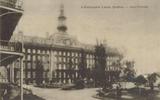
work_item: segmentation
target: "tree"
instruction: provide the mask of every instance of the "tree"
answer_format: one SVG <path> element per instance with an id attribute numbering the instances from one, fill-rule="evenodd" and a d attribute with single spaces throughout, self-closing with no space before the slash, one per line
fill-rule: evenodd
<path id="1" fill-rule="evenodd" d="M 141 85 L 145 84 L 147 81 L 147 79 L 142 75 L 140 75 L 135 78 L 135 83 L 137 86 L 138 87 Z"/>
<path id="2" fill-rule="evenodd" d="M 105 86 L 106 74 L 105 74 L 106 60 L 106 53 L 105 48 L 101 43 L 99 46 L 98 44 L 95 48 L 95 68 L 93 70 L 93 77 L 95 81 L 95 85 L 98 86 L 96 85 Z"/>
<path id="3" fill-rule="evenodd" d="M 73 64 L 72 59 L 69 59 L 68 68 L 67 74 L 70 76 L 68 77 L 72 79 L 73 69 Z"/>
<path id="4" fill-rule="evenodd" d="M 124 68 L 124 77 L 123 75 L 124 80 L 131 82 L 134 82 L 135 77 L 136 73 L 134 67 L 134 62 L 132 61 L 126 61 L 125 66 L 126 64 L 126 68 Z"/>
<path id="5" fill-rule="evenodd" d="M 43 68 L 43 64 L 41 60 L 37 60 L 36 63 L 36 77 L 35 75 L 36 79 L 36 84 L 38 85 L 42 84 L 43 80 L 43 75 L 44 69 Z"/>
<path id="6" fill-rule="evenodd" d="M 141 89 L 139 87 L 140 85 L 144 85 L 147 81 L 147 79 L 142 75 L 140 75 L 136 77 L 135 80 L 135 84 L 138 88 L 139 92 L 140 95 L 141 93 Z"/>
<path id="7" fill-rule="evenodd" d="M 87 77 L 87 69 L 86 65 L 87 67 L 86 59 L 86 55 L 84 51 L 83 50 L 81 51 L 82 53 L 81 59 L 78 66 L 79 68 L 78 67 L 79 71 L 79 74 L 81 77 L 83 79 Z"/>
<path id="8" fill-rule="evenodd" d="M 149 77 L 147 77 L 149 85 L 151 90 L 154 90 L 154 84 L 157 80 L 157 77 L 160 77 L 157 73 L 153 73 L 149 75 L 147 76 Z"/>

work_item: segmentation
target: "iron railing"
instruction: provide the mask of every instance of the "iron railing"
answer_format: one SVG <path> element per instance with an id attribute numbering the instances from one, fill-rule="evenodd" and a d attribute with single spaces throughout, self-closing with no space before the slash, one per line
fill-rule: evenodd
<path id="1" fill-rule="evenodd" d="M 22 4 L 23 4 L 22 0 L 0 0 L 0 6 L 3 6 L 15 9 L 22 9 Z"/>
<path id="2" fill-rule="evenodd" d="M 3 40 L 0 40 L 0 51 L 4 51 L 13 52 L 20 52 L 18 53 L 22 52 L 22 43 L 18 42 L 11 42 Z"/>

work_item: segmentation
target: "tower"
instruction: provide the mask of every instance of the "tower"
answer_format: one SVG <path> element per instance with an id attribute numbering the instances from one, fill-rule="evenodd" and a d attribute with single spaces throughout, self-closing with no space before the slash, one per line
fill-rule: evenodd
<path id="1" fill-rule="evenodd" d="M 60 33 L 64 33 L 62 34 L 66 33 L 67 29 L 67 27 L 65 23 L 67 18 L 66 17 L 64 14 L 64 5 L 62 3 L 60 9 L 60 14 L 58 18 L 58 24 L 59 24 L 57 28 L 59 32 Z"/>
<path id="2" fill-rule="evenodd" d="M 78 42 L 74 37 L 68 34 L 67 29 L 68 29 L 66 25 L 66 19 L 67 19 L 64 13 L 64 6 L 62 3 L 60 6 L 60 15 L 58 17 L 58 24 L 57 29 L 59 31 L 52 35 L 53 37 L 52 38 L 54 39 L 54 43 L 56 44 L 60 44 L 66 46 L 71 46 L 77 44 Z"/>

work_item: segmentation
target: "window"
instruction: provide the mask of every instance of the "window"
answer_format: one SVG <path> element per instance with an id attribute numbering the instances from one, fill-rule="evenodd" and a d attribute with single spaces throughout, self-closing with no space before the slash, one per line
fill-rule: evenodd
<path id="1" fill-rule="evenodd" d="M 78 70 L 78 66 L 77 64 L 75 69 Z"/>
<path id="2" fill-rule="evenodd" d="M 70 52 L 68 52 L 68 56 L 70 56 Z"/>
<path id="3" fill-rule="evenodd" d="M 27 61 L 28 59 L 30 62 L 31 58 L 31 55 L 28 55 L 27 57 Z"/>
<path id="4" fill-rule="evenodd" d="M 72 52 L 72 56 L 74 56 L 74 52 Z"/>
<path id="5" fill-rule="evenodd" d="M 76 77 L 78 77 L 78 73 L 76 71 Z"/>
<path id="6" fill-rule="evenodd" d="M 90 59 L 92 59 L 92 55 L 90 53 Z"/>
<path id="7" fill-rule="evenodd" d="M 30 53 L 31 53 L 31 49 L 28 49 L 27 52 Z"/>
<path id="8" fill-rule="evenodd" d="M 45 54 L 45 50 L 42 50 L 42 53 Z"/>
<path id="9" fill-rule="evenodd" d="M 27 69 L 31 69 L 31 63 L 27 63 Z"/>
<path id="10" fill-rule="evenodd" d="M 64 71 L 66 68 L 66 67 L 64 63 L 63 66 L 62 64 Z"/>
<path id="11" fill-rule="evenodd" d="M 59 69 L 59 64 L 57 64 L 57 69 Z"/>
<path id="12" fill-rule="evenodd" d="M 61 62 L 63 62 L 63 59 L 65 58 L 61 57 Z"/>
<path id="13" fill-rule="evenodd" d="M 63 56 L 63 50 L 61 55 Z"/>
<path id="14" fill-rule="evenodd" d="M 63 83 L 66 83 L 66 80 L 63 80 Z"/>
<path id="15" fill-rule="evenodd" d="M 61 64 L 59 64 L 59 68 L 61 71 L 62 67 Z"/>
<path id="16" fill-rule="evenodd" d="M 66 58 L 63 58 L 63 62 L 66 62 Z"/>
<path id="17" fill-rule="evenodd" d="M 38 56 L 38 60 L 41 60 L 42 59 L 40 55 Z"/>
<path id="18" fill-rule="evenodd" d="M 78 63 L 78 59 L 76 57 L 75 62 L 76 63 Z"/>
<path id="19" fill-rule="evenodd" d="M 57 76 L 57 72 L 53 73 L 54 76 L 56 77 Z"/>
<path id="20" fill-rule="evenodd" d="M 62 58 L 60 56 L 58 61 L 61 62 L 62 60 Z"/>
<path id="21" fill-rule="evenodd" d="M 24 53 L 25 51 L 24 47 L 23 49 L 22 49 Z"/>
<path id="22" fill-rule="evenodd" d="M 32 58 L 33 60 L 34 63 L 36 60 L 36 56 L 34 54 Z"/>
<path id="23" fill-rule="evenodd" d="M 18 61 L 14 63 L 14 67 L 16 68 L 20 68 L 19 65 L 20 67 L 20 63 Z"/>
<path id="24" fill-rule="evenodd" d="M 24 74 L 23 72 L 23 77 L 26 78 L 25 72 Z"/>
<path id="25" fill-rule="evenodd" d="M 76 58 L 78 55 L 76 52 L 75 54 Z"/>
<path id="26" fill-rule="evenodd" d="M 64 75 L 64 78 L 66 78 L 66 73 L 62 74 Z"/>
<path id="27" fill-rule="evenodd" d="M 88 53 L 87 56 L 88 60 L 90 57 Z"/>
<path id="28" fill-rule="evenodd" d="M 46 61 L 49 62 L 50 60 L 48 54 L 46 57 Z"/>
<path id="29" fill-rule="evenodd" d="M 59 55 L 62 55 L 62 53 L 63 52 L 59 51 Z"/>
<path id="30" fill-rule="evenodd" d="M 79 53 L 80 58 L 81 57 L 81 53 Z"/>
<path id="31" fill-rule="evenodd" d="M 56 57 L 57 60 L 55 61 L 59 62 L 59 57 Z"/>
<path id="32" fill-rule="evenodd" d="M 33 74 L 33 78 L 36 78 L 36 73 L 35 72 L 31 73 Z"/>
<path id="33" fill-rule="evenodd" d="M 36 69 L 36 62 L 33 62 L 32 64 L 32 68 L 35 69 Z"/>
<path id="34" fill-rule="evenodd" d="M 64 56 L 66 56 L 66 52 L 64 52 Z"/>
<path id="35" fill-rule="evenodd" d="M 28 78 L 31 78 L 31 72 L 28 72 L 27 75 Z"/>
<path id="36" fill-rule="evenodd" d="M 61 78 L 62 77 L 60 72 L 59 74 L 59 78 Z"/>
<path id="37" fill-rule="evenodd" d="M 38 50 L 37 53 L 40 53 L 40 50 Z"/>
<path id="38" fill-rule="evenodd" d="M 32 53 L 36 53 L 36 50 L 35 49 L 31 50 L 34 52 Z"/>
<path id="39" fill-rule="evenodd" d="M 47 50 L 47 54 L 49 54 L 49 50 Z"/>
<path id="40" fill-rule="evenodd" d="M 89 60 L 87 58 L 87 64 L 89 64 Z"/>
<path id="41" fill-rule="evenodd" d="M 49 64 L 45 64 L 44 67 L 45 70 L 49 70 Z"/>
<path id="42" fill-rule="evenodd" d="M 20 71 L 18 71 L 17 74 L 16 78 L 20 78 Z"/>
<path id="43" fill-rule="evenodd" d="M 45 56 L 42 56 L 42 62 L 45 62 L 46 61 Z"/>

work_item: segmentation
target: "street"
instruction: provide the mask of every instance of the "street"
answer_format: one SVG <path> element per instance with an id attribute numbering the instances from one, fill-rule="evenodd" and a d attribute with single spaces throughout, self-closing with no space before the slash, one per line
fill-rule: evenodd
<path id="1" fill-rule="evenodd" d="M 96 94 L 96 90 L 98 89 L 94 88 L 90 89 L 74 90 L 66 90 L 68 91 L 57 89 L 50 89 L 40 88 L 32 87 L 32 90 L 34 94 L 38 96 L 44 98 L 42 99 L 51 100 L 98 100 L 98 99 L 91 97 Z"/>
<path id="2" fill-rule="evenodd" d="M 100 100 L 92 97 L 98 92 L 95 91 L 99 89 L 95 88 L 89 88 L 78 90 L 69 90 L 53 89 L 40 88 L 34 87 L 29 87 L 33 89 L 32 90 L 33 94 L 34 94 L 46 100 Z M 156 96 L 155 96 L 150 98 L 142 97 L 138 97 L 134 96 L 134 97 L 127 93 L 128 94 L 124 93 L 123 92 L 122 99 L 123 100 L 144 100 L 148 99 L 150 100 L 152 98 L 152 99 L 157 100 L 159 100 L 160 96 L 159 92 Z M 106 98 L 106 97 L 101 100 L 114 100 L 116 99 Z"/>

